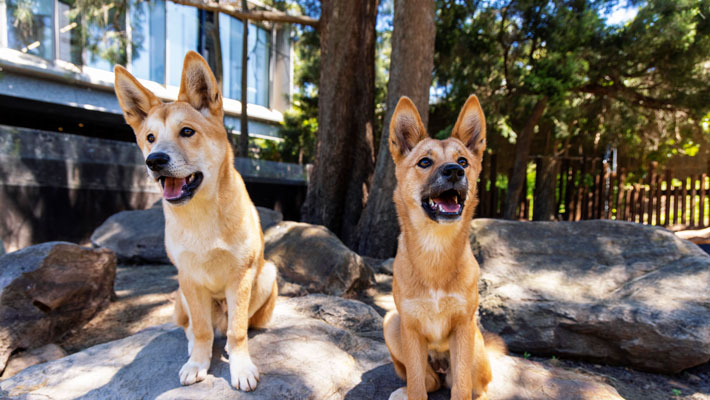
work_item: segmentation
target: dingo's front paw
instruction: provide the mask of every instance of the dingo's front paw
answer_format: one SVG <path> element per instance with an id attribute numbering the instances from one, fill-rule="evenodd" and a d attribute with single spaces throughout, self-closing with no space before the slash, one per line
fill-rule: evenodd
<path id="1" fill-rule="evenodd" d="M 389 400 L 406 400 L 408 399 L 406 387 L 402 387 L 392 392 L 389 398 Z"/>
<path id="2" fill-rule="evenodd" d="M 232 386 L 238 390 L 249 391 L 256 389 L 259 379 L 259 373 L 257 368 L 248 355 L 244 356 L 238 356 L 230 356 L 230 373 Z"/>
<path id="3" fill-rule="evenodd" d="M 195 362 L 191 360 L 187 360 L 189 361 L 183 365 L 179 373 L 180 381 L 181 385 L 190 385 L 200 381 L 204 380 L 207 375 L 207 371 L 209 367 L 210 363 L 209 361 L 201 363 Z"/>

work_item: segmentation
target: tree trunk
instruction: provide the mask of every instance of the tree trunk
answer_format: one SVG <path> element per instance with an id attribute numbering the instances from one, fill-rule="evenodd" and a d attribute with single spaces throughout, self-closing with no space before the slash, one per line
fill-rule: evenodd
<path id="1" fill-rule="evenodd" d="M 520 198 L 524 180 L 526 179 L 528 159 L 532 142 L 532 138 L 534 130 L 545 110 L 547 105 L 547 97 L 542 97 L 537 101 L 525 126 L 517 138 L 515 148 L 515 155 L 513 171 L 508 187 L 503 215 L 504 219 L 515 219 L 517 215 L 517 208 Z"/>
<path id="2" fill-rule="evenodd" d="M 243 27 L 241 68 L 241 106 L 240 125 L 239 148 L 239 156 L 242 157 L 248 158 L 249 138 L 248 128 L 247 97 L 247 92 L 248 88 L 247 81 L 248 77 L 247 73 L 248 61 L 248 28 L 249 22 L 246 18 L 242 20 Z M 242 0 L 242 7 L 244 11 L 248 10 L 246 0 Z"/>
<path id="3" fill-rule="evenodd" d="M 302 219 L 306 222 L 324 225 L 346 242 L 350 241 L 366 200 L 374 164 L 373 127 L 374 118 L 375 28 L 378 0 L 323 0 L 321 4 L 321 69 L 319 82 L 318 141 L 313 168 L 310 175 L 306 199 L 302 209 Z"/>
<path id="4" fill-rule="evenodd" d="M 537 177 L 534 192 L 533 221 L 551 221 L 556 220 L 557 213 L 556 206 L 556 199 L 557 177 L 559 172 L 560 160 L 553 156 L 546 156 L 541 158 L 536 171 Z"/>
<path id="5" fill-rule="evenodd" d="M 396 183 L 392 158 L 389 151 L 389 124 L 396 105 L 401 96 L 409 96 L 419 110 L 423 124 L 427 126 L 429 90 L 432 79 L 433 61 L 435 37 L 435 2 L 431 0 L 396 0 L 394 6 L 394 24 L 392 38 L 392 48 L 388 88 L 387 107 L 378 154 L 374 178 L 366 206 L 358 224 L 354 240 L 348 243 L 352 249 L 363 255 L 380 258 L 391 257 L 396 252 L 399 229 L 395 207 L 393 201 L 393 193 Z"/>

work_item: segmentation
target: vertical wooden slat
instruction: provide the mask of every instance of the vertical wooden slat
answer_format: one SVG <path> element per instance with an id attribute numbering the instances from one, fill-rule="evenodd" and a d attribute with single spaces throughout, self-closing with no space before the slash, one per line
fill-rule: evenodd
<path id="1" fill-rule="evenodd" d="M 633 202 L 633 197 L 631 196 L 632 192 L 632 189 L 629 189 L 625 190 L 625 197 L 624 216 L 624 220 L 627 221 L 631 221 L 632 219 L 631 209 Z"/>
<path id="2" fill-rule="evenodd" d="M 581 167 L 580 171 L 579 184 L 580 189 L 579 192 L 579 203 L 578 201 L 579 213 L 578 211 L 579 216 L 576 220 L 583 220 L 587 219 L 587 210 L 588 206 L 586 188 L 587 190 L 586 182 L 587 166 L 587 162 L 586 157 L 582 157 Z"/>
<path id="3" fill-rule="evenodd" d="M 685 181 L 681 180 L 681 185 L 675 187 L 675 204 L 676 212 L 675 223 L 678 225 L 682 225 L 684 216 L 683 215 L 683 211 L 684 209 L 682 205 L 683 201 L 682 202 L 683 194 L 683 187 Z"/>
<path id="4" fill-rule="evenodd" d="M 600 170 L 595 170 L 596 163 L 595 159 L 592 162 L 592 168 L 594 179 L 594 185 L 592 191 L 592 203 L 590 219 L 599 219 L 600 217 L 599 211 L 600 199 L 600 187 L 601 175 Z"/>
<path id="5" fill-rule="evenodd" d="M 656 178 L 656 174 L 657 162 L 650 162 L 648 177 L 647 175 L 647 184 L 649 188 L 648 193 L 648 200 L 647 204 L 645 208 L 645 212 L 647 216 L 647 224 L 651 225 L 653 224 L 655 208 L 654 199 L 654 195 L 655 191 L 654 189 L 654 185 Z"/>
<path id="6" fill-rule="evenodd" d="M 695 227 L 696 225 L 697 210 L 696 209 L 696 199 L 697 191 L 696 186 L 697 176 L 691 176 L 690 199 L 690 204 L 689 202 L 690 210 L 690 220 L 689 227 Z"/>
<path id="7" fill-rule="evenodd" d="M 665 217 L 664 226 L 671 226 L 671 212 L 670 214 L 671 209 L 672 175 L 672 170 L 666 168 L 665 175 L 666 186 L 665 195 Z"/>
<path id="8" fill-rule="evenodd" d="M 624 191 L 625 179 L 626 179 L 625 175 L 625 171 L 622 167 L 619 172 L 617 184 L 616 203 L 616 212 L 615 216 L 616 220 L 624 220 L 624 207 L 625 209 L 624 200 Z"/>
<path id="9" fill-rule="evenodd" d="M 659 226 L 661 225 L 662 208 L 661 199 L 661 186 L 662 178 L 660 174 L 657 174 L 655 178 L 655 190 L 652 195 L 656 198 L 654 203 L 655 207 L 654 214 L 655 218 L 654 219 L 654 225 Z"/>
<path id="10" fill-rule="evenodd" d="M 699 226 L 702 227 L 708 226 L 705 221 L 706 215 L 705 209 L 706 189 L 705 184 L 707 176 L 706 174 L 702 174 L 700 179 L 699 210 Z"/>
<path id="11" fill-rule="evenodd" d="M 488 196 L 486 187 L 488 186 L 488 177 L 485 175 L 488 170 L 488 165 L 490 154 L 488 157 L 484 156 L 481 165 L 481 171 L 478 175 L 478 208 L 476 211 L 476 217 L 488 217 L 488 213 L 486 212 L 486 208 L 488 205 Z"/>
<path id="12" fill-rule="evenodd" d="M 634 188 L 634 192 L 633 195 L 634 199 L 632 203 L 633 205 L 632 218 L 632 222 L 636 222 L 643 223 L 642 218 L 644 206 L 643 208 L 643 186 L 637 184 Z"/>
<path id="13" fill-rule="evenodd" d="M 689 224 L 688 211 L 687 205 L 688 195 L 688 179 L 686 178 L 682 180 L 682 196 L 681 200 L 682 214 L 682 221 L 681 223 L 685 225 Z"/>
<path id="14" fill-rule="evenodd" d="M 529 220 L 529 213 L 527 201 L 528 185 L 527 176 L 523 183 L 523 187 L 521 193 L 521 198 L 519 202 L 520 204 L 520 212 L 519 219 Z"/>
<path id="15" fill-rule="evenodd" d="M 497 199 L 498 189 L 496 185 L 497 175 L 497 155 L 493 154 L 490 159 L 490 163 L 489 178 L 490 182 L 489 203 L 489 215 L 492 219 L 497 217 Z"/>
<path id="16" fill-rule="evenodd" d="M 677 198 L 676 195 L 676 188 L 671 184 L 670 188 L 668 192 L 668 200 L 667 207 L 669 207 L 669 210 L 673 211 L 668 220 L 668 226 L 675 225 L 675 221 L 677 218 L 676 208 L 677 210 L 676 203 Z"/>

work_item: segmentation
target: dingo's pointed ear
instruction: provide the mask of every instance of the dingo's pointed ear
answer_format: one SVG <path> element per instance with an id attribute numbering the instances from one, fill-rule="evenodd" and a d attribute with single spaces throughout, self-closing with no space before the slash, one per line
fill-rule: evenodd
<path id="1" fill-rule="evenodd" d="M 221 117 L 223 113 L 221 92 L 214 75 L 205 59 L 194 51 L 189 51 L 185 56 L 179 93 L 178 97 L 178 101 L 183 101 L 188 103 L 197 110 L 204 114 L 207 113 Z"/>
<path id="2" fill-rule="evenodd" d="M 408 97 L 404 96 L 399 100 L 392 117 L 389 130 L 389 138 L 390 142 L 389 146 L 390 152 L 395 162 L 397 162 L 404 157 L 422 140 L 428 137 L 426 130 L 421 120 L 420 115 L 416 107 Z"/>
<path id="3" fill-rule="evenodd" d="M 146 88 L 122 66 L 116 65 L 114 69 L 115 79 L 115 91 L 126 121 L 133 129 L 136 133 L 146 117 L 151 108 L 162 103 L 157 97 Z"/>
<path id="4" fill-rule="evenodd" d="M 461 110 L 456 123 L 452 131 L 451 137 L 459 139 L 466 147 L 478 157 L 482 157 L 483 152 L 486 147 L 486 125 L 484 113 L 476 96 L 472 94 L 467 100 Z"/>

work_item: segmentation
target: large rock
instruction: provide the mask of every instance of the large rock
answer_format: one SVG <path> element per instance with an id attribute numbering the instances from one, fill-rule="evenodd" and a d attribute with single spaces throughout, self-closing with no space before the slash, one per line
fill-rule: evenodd
<path id="1" fill-rule="evenodd" d="M 69 330 L 83 325 L 111 300 L 116 270 L 116 256 L 108 249 L 90 249 L 64 242 L 48 242 L 23 249 L 0 257 L 0 372 L 4 369 L 9 356 L 16 349 L 29 349 L 39 347 L 59 338 Z"/>
<path id="2" fill-rule="evenodd" d="M 359 255 L 349 249 L 331 232 L 323 226 L 286 221 L 278 224 L 265 231 L 265 258 L 275 263 L 279 270 L 280 279 L 299 285 L 309 292 L 336 295 L 350 294 L 368 287 L 374 283 L 374 273 Z"/>
<path id="3" fill-rule="evenodd" d="M 120 263 L 146 264 L 171 264 L 165 249 L 164 239 L 165 221 L 161 202 L 157 202 L 152 208 L 145 210 L 139 210 L 123 211 L 113 215 L 94 231 L 91 237 L 91 241 L 94 246 L 109 248 L 117 254 Z M 280 212 L 260 207 L 256 207 L 261 221 L 262 230 L 280 222 L 283 218 Z"/>
<path id="4" fill-rule="evenodd" d="M 632 223 L 611 221 L 553 222 L 519 222 L 484 219 L 473 220 L 471 235 L 472 246 L 482 268 L 480 313 L 485 328 L 501 335 L 513 351 L 572 357 L 631 366 L 639 369 L 672 373 L 707 362 L 710 358 L 710 257 L 692 243 L 678 238 L 667 230 Z"/>
<path id="5" fill-rule="evenodd" d="M 83 399 L 254 399 L 387 399 L 390 393 L 404 384 L 395 375 L 380 331 L 382 319 L 374 310 L 360 302 L 330 296 L 313 295 L 305 297 L 278 301 L 269 329 L 250 332 L 249 348 L 254 361 L 260 369 L 262 379 L 254 393 L 235 392 L 229 385 L 229 369 L 224 352 L 224 339 L 216 340 L 210 374 L 204 381 L 191 386 L 181 387 L 178 378 L 178 371 L 187 358 L 187 343 L 183 331 L 171 325 L 155 327 L 124 339 L 96 346 L 56 361 L 31 367 L 10 379 L 0 382 L 0 397 L 20 398 Z M 614 389 L 594 379 L 548 367 L 530 361 L 502 356 L 494 361 L 496 374 L 490 390 L 491 400 L 522 399 L 620 399 Z M 443 390 L 431 395 L 429 399 L 447 399 L 448 391 Z"/>

